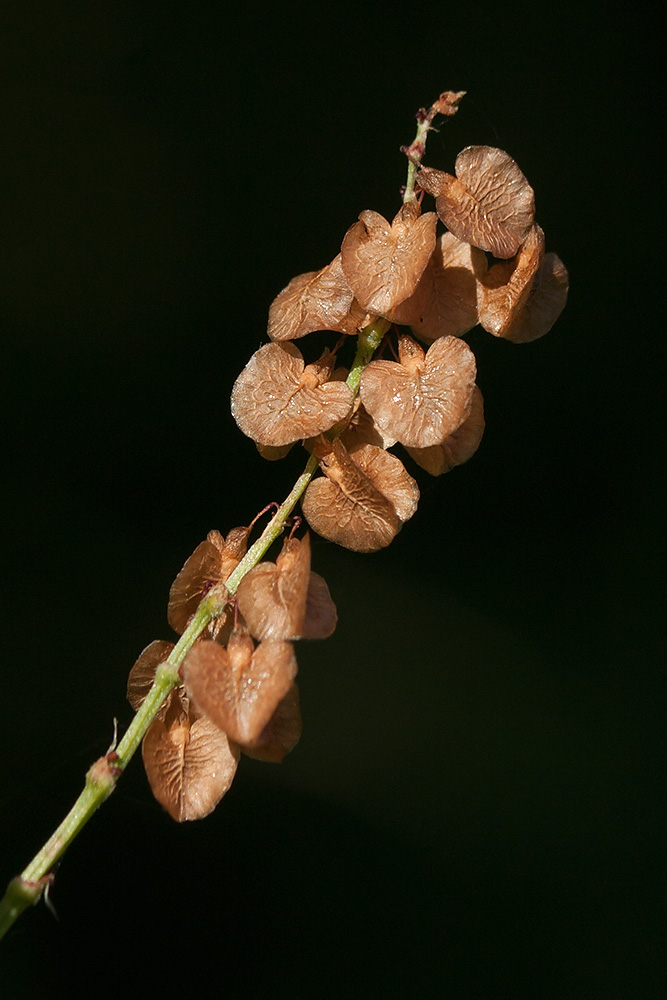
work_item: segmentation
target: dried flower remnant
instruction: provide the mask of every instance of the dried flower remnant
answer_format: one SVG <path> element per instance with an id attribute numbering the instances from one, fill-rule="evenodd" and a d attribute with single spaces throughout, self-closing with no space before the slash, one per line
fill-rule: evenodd
<path id="1" fill-rule="evenodd" d="M 169 624 L 179 635 L 183 632 L 202 599 L 213 587 L 222 585 L 245 555 L 250 528 L 246 527 L 239 527 L 231 530 L 225 539 L 218 531 L 210 531 L 206 540 L 199 545 L 187 560 L 171 586 L 167 614 Z"/>
<path id="2" fill-rule="evenodd" d="M 211 813 L 230 787 L 237 769 L 240 751 L 212 721 L 204 717 L 199 717 L 187 698 L 176 691 L 172 695 L 165 717 L 154 720 L 145 736 L 142 746 L 142 755 L 147 776 L 154 796 L 173 818 L 179 822 L 203 818 Z"/>
<path id="3" fill-rule="evenodd" d="M 236 381 L 232 393 L 232 413 L 240 429 L 259 444 L 279 447 L 325 432 L 349 415 L 353 402 L 353 391 L 342 381 L 330 381 L 333 367 L 332 356 L 326 355 L 332 361 L 326 365 L 319 363 L 306 366 L 300 351 L 291 343 L 272 343 L 262 348 L 254 354 Z"/>
<path id="4" fill-rule="evenodd" d="M 244 746 L 251 744 L 258 739 L 280 702 L 286 695 L 297 673 L 297 665 L 291 642 L 267 640 L 259 644 L 256 649 L 250 636 L 241 632 L 234 632 L 225 649 L 216 642 L 207 641 L 196 644 L 185 659 L 183 669 L 185 686 L 199 711 L 210 719 L 234 741 Z"/>
<path id="5" fill-rule="evenodd" d="M 500 258 L 511 258 L 524 240 L 534 220 L 534 192 L 514 160 L 502 150 L 486 146 L 470 146 L 458 154 L 455 166 L 456 177 L 439 171 L 422 169 L 419 178 L 420 187 L 436 197 L 436 210 L 440 219 L 456 237 Z"/>
<path id="6" fill-rule="evenodd" d="M 413 294 L 397 306 L 387 317 L 393 322 L 411 327 L 414 335 L 429 343 L 443 336 L 462 336 L 478 324 L 477 299 L 477 282 L 487 269 L 486 257 L 482 251 L 458 239 L 451 233 L 443 233 L 437 241 L 435 249 L 423 274 Z"/>
<path id="7" fill-rule="evenodd" d="M 514 259 L 493 265 L 478 286 L 478 304 L 481 325 L 490 333 L 517 343 L 526 343 L 541 337 L 549 331 L 565 306 L 568 292 L 568 271 L 555 253 L 544 256 L 544 233 L 536 224 Z"/>
<path id="8" fill-rule="evenodd" d="M 363 372 L 360 384 L 360 395 L 364 405 L 381 431 L 407 446 L 422 448 L 438 444 L 461 424 L 468 414 L 476 373 L 476 365 L 473 353 L 464 342 L 454 337 L 440 337 L 429 348 L 426 354 L 413 338 L 407 335 L 399 335 L 399 363 L 386 360 L 372 361 Z"/>
<path id="9" fill-rule="evenodd" d="M 297 339 L 317 330 L 328 330 L 350 335 L 355 334 L 371 321 L 371 317 L 357 303 L 343 273 L 340 253 L 332 263 L 319 271 L 306 273 L 295 277 L 278 295 L 269 309 L 268 334 L 272 341 L 281 341 Z"/>
<path id="10" fill-rule="evenodd" d="M 301 638 L 320 639 L 328 638 L 334 632 L 337 622 L 336 609 L 324 579 L 310 570 L 311 555 L 309 534 L 302 539 L 287 538 L 275 563 L 264 561 L 248 572 L 241 581 L 236 593 L 239 609 L 251 634 L 257 639 L 297 640 Z"/>
<path id="11" fill-rule="evenodd" d="M 358 221 L 346 232 L 341 249 L 343 272 L 360 305 L 371 313 L 384 316 L 412 294 L 427 264 L 435 246 L 436 214 L 431 212 L 421 216 L 419 204 L 413 200 L 401 208 L 390 225 L 379 213 L 368 210 L 361 213 Z"/>
<path id="12" fill-rule="evenodd" d="M 301 738 L 302 726 L 298 685 L 294 682 L 276 709 L 257 739 L 253 743 L 242 747 L 242 752 L 249 757 L 269 763 L 281 763 L 285 756 L 295 748 Z"/>
<path id="13" fill-rule="evenodd" d="M 310 526 L 325 538 L 353 551 L 372 552 L 389 545 L 402 526 L 416 512 L 419 496 L 419 488 L 397 457 L 372 445 L 364 445 L 350 454 L 339 439 L 330 444 L 321 440 L 315 448 L 324 476 L 313 480 L 308 487 L 302 500 L 302 510 Z"/>
<path id="14" fill-rule="evenodd" d="M 444 474 L 456 466 L 467 462 L 477 450 L 481 441 L 485 425 L 482 394 L 477 385 L 473 390 L 470 412 L 461 425 L 440 444 L 421 449 L 407 447 L 408 452 L 415 462 L 432 475 L 437 476 Z"/>

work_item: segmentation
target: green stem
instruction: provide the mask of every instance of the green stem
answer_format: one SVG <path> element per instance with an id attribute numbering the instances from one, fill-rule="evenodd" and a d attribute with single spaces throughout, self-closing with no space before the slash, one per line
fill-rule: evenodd
<path id="1" fill-rule="evenodd" d="M 212 590 L 200 604 L 191 621 L 165 663 L 158 667 L 153 684 L 116 749 L 110 751 L 93 764 L 87 774 L 84 789 L 61 824 L 20 875 L 11 881 L 0 903 L 0 939 L 24 910 L 38 901 L 50 881 L 49 872 L 94 813 L 113 791 L 121 775 L 137 749 L 169 692 L 180 683 L 179 668 L 193 644 L 209 623 L 224 612 L 228 596 Z M 317 469 L 317 459 L 312 455 L 287 498 L 225 583 L 227 594 L 234 594 L 243 576 L 260 561 L 270 546 L 281 533 L 287 520 Z M 356 355 L 347 382 L 356 395 L 361 373 L 370 360 L 390 325 L 386 320 L 379 318 L 360 332 Z"/>

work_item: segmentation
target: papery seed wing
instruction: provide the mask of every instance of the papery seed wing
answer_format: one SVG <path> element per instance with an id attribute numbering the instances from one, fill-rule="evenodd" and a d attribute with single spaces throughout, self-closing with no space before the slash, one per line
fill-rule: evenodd
<path id="1" fill-rule="evenodd" d="M 260 644 L 254 654 L 232 664 L 228 653 L 217 644 L 205 642 L 193 647 L 184 664 L 184 682 L 199 711 L 206 715 L 234 741 L 246 745 L 257 738 L 291 685 L 298 670 L 291 643 L 269 640 Z"/>
<path id="2" fill-rule="evenodd" d="M 456 237 L 500 258 L 513 257 L 526 236 L 534 221 L 534 193 L 515 161 L 504 151 L 489 146 L 469 146 L 460 153 L 456 161 L 456 178 L 446 174 L 446 186 L 442 184 L 436 203 L 438 216 Z"/>
<path id="3" fill-rule="evenodd" d="M 142 754 L 147 776 L 154 796 L 173 818 L 179 822 L 198 819 L 210 814 L 229 788 L 235 774 L 239 757 L 239 748 L 231 745 L 226 735 L 207 719 L 201 718 L 191 724 L 187 716 L 182 716 L 180 721 L 172 720 L 171 725 L 160 719 L 154 720 L 143 741 Z"/>
<path id="4" fill-rule="evenodd" d="M 288 692 L 280 702 L 273 714 L 253 745 L 241 747 L 243 753 L 252 758 L 267 762 L 281 763 L 286 754 L 290 752 L 297 744 L 301 736 L 302 726 L 298 687 L 294 682 Z"/>
<path id="5" fill-rule="evenodd" d="M 155 640 L 146 647 L 135 662 L 128 677 L 127 694 L 127 699 L 135 712 L 137 712 L 153 684 L 157 667 L 168 659 L 174 647 L 174 643 L 161 640 Z"/>
<path id="6" fill-rule="evenodd" d="M 433 476 L 438 476 L 469 460 L 479 447 L 485 426 L 482 393 L 476 385 L 473 391 L 470 412 L 461 425 L 440 444 L 421 449 L 407 448 L 408 452 L 414 461 Z"/>
<path id="7" fill-rule="evenodd" d="M 352 390 L 342 382 L 328 382 L 323 385 L 309 384 L 308 374 L 304 377 L 304 365 L 302 355 L 294 345 L 273 343 L 265 346 L 255 353 L 237 379 L 232 392 L 232 413 L 241 430 L 258 443 L 278 447 L 322 433 L 347 416 L 351 409 L 353 400 Z"/>
<path id="8" fill-rule="evenodd" d="M 309 639 L 325 639 L 334 633 L 337 623 L 337 612 L 336 607 L 331 597 L 327 583 L 318 573 L 310 572 L 306 607 L 301 637 Z"/>
<path id="9" fill-rule="evenodd" d="M 471 245 L 458 239 L 451 233 L 444 233 L 438 240 L 434 251 L 413 295 L 398 305 L 387 318 L 396 323 L 409 326 L 420 339 L 431 342 L 442 336 L 461 336 L 470 330 L 478 323 L 477 302 L 477 281 L 485 272 L 487 267 L 485 254 Z"/>
<path id="10" fill-rule="evenodd" d="M 384 315 L 412 294 L 432 253 L 435 243 L 436 216 L 431 212 L 419 217 L 419 206 L 414 202 L 403 206 L 390 226 L 382 216 L 372 210 L 360 213 L 359 220 L 348 231 L 341 246 L 342 265 L 345 276 L 361 306 L 373 314 Z"/>
<path id="11" fill-rule="evenodd" d="M 167 618 L 171 627 L 180 634 L 185 630 L 189 620 L 196 610 L 207 588 L 221 580 L 221 553 L 217 545 L 207 539 L 199 545 L 185 563 L 170 588 Z"/>
<path id="12" fill-rule="evenodd" d="M 363 372 L 360 384 L 360 395 L 364 405 L 383 433 L 395 438 L 406 446 L 423 448 L 436 444 L 458 427 L 468 413 L 476 372 L 475 356 L 464 342 L 454 337 L 442 337 L 432 344 L 422 364 L 409 371 L 403 364 L 384 360 L 372 361 Z"/>
<path id="13" fill-rule="evenodd" d="M 320 270 L 295 277 L 273 302 L 269 311 L 268 334 L 271 340 L 278 341 L 297 339 L 313 331 L 330 330 L 346 334 L 353 334 L 370 320 L 357 302 L 343 274 L 340 253 L 332 263 Z"/>

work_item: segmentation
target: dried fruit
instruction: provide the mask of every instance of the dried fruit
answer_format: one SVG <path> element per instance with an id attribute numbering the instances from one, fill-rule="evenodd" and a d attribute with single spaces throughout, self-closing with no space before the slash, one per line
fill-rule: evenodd
<path id="1" fill-rule="evenodd" d="M 333 357 L 327 353 L 325 365 L 321 362 L 305 366 L 301 352 L 291 343 L 271 343 L 256 352 L 237 379 L 232 392 L 232 413 L 240 429 L 259 444 L 279 447 L 322 433 L 348 416 L 352 408 L 353 391 L 342 381 L 330 381 L 333 367 Z"/>
<path id="2" fill-rule="evenodd" d="M 387 317 L 396 323 L 410 326 L 416 336 L 425 341 L 431 342 L 442 336 L 461 336 L 478 324 L 477 301 L 477 280 L 487 271 L 486 257 L 482 251 L 458 239 L 451 233 L 443 233 L 437 241 L 435 249 L 423 274 L 413 294 L 394 309 Z"/>
<path id="3" fill-rule="evenodd" d="M 319 271 L 306 273 L 295 277 L 276 298 L 269 309 L 268 334 L 272 341 L 281 341 L 297 339 L 317 330 L 329 330 L 347 334 L 355 334 L 371 321 L 371 317 L 359 305 L 354 298 L 354 294 L 344 278 L 340 253 L 332 263 Z"/>
<path id="4" fill-rule="evenodd" d="M 129 672 L 126 697 L 135 712 L 139 709 L 154 682 L 157 667 L 168 659 L 174 647 L 174 643 L 161 640 L 155 640 L 145 647 Z M 165 702 L 158 711 L 158 716 L 163 718 L 169 702 Z"/>
<path id="5" fill-rule="evenodd" d="M 361 306 L 373 314 L 385 316 L 413 293 L 433 251 L 435 244 L 436 215 L 432 212 L 421 216 L 418 202 L 412 201 L 401 208 L 390 225 L 379 213 L 369 210 L 361 213 L 358 221 L 346 233 L 341 248 L 342 266 L 345 277 Z"/>
<path id="6" fill-rule="evenodd" d="M 423 448 L 439 443 L 457 428 L 467 416 L 476 374 L 475 357 L 466 343 L 454 337 L 442 337 L 435 341 L 425 354 L 421 347 L 409 335 L 400 335 L 399 340 L 400 363 L 386 360 L 372 361 L 363 372 L 360 384 L 360 395 L 363 403 L 382 433 L 394 438 L 409 447 Z"/>
<path id="7" fill-rule="evenodd" d="M 552 327 L 565 305 L 568 291 L 568 272 L 556 254 L 544 255 L 544 235 L 540 227 L 535 225 L 514 259 L 493 265 L 478 286 L 478 305 L 481 326 L 492 334 L 520 344 L 542 337 Z"/>
<path id="8" fill-rule="evenodd" d="M 245 554 L 249 532 L 249 527 L 239 527 L 231 530 L 225 539 L 218 531 L 210 531 L 206 540 L 199 545 L 187 560 L 171 586 L 167 614 L 169 625 L 181 635 L 202 599 L 215 586 L 221 585 L 231 574 Z"/>
<path id="9" fill-rule="evenodd" d="M 416 512 L 419 496 L 419 489 L 398 458 L 372 445 L 364 445 L 350 454 L 340 440 L 336 440 L 330 445 L 321 439 L 316 450 L 324 476 L 310 482 L 302 500 L 302 510 L 311 527 L 324 537 L 354 551 L 369 552 L 385 547 L 391 542 L 402 526 Z"/>
<path id="10" fill-rule="evenodd" d="M 301 738 L 302 726 L 298 686 L 295 681 L 287 693 L 278 705 L 271 718 L 262 731 L 258 738 L 252 744 L 241 747 L 242 752 L 248 756 L 266 762 L 281 763 L 285 755 L 293 750 Z"/>
<path id="11" fill-rule="evenodd" d="M 419 182 L 421 187 L 436 196 L 436 211 L 441 220 L 456 237 L 500 258 L 512 257 L 526 237 L 534 219 L 534 192 L 514 160 L 502 150 L 486 146 L 469 146 L 458 155 L 455 166 L 456 177 L 436 171 L 421 172 Z"/>
<path id="12" fill-rule="evenodd" d="M 247 573 L 240 583 L 236 594 L 239 607 L 250 633 L 257 639 L 295 640 L 302 638 L 327 638 L 334 632 L 337 622 L 336 609 L 324 579 L 310 571 L 311 552 L 309 534 L 302 539 L 287 538 L 275 563 L 264 561 Z"/>
<path id="13" fill-rule="evenodd" d="M 408 452 L 414 461 L 433 476 L 438 476 L 469 460 L 479 447 L 485 426 L 482 393 L 476 385 L 472 394 L 470 412 L 461 425 L 440 444 L 421 449 L 407 448 Z"/>
<path id="14" fill-rule="evenodd" d="M 235 742 L 245 746 L 257 740 L 282 699 L 287 693 L 297 673 L 297 662 L 290 642 L 270 640 L 260 643 L 256 649 L 249 634 L 233 633 L 225 650 L 216 642 L 207 641 L 196 644 L 185 659 L 183 669 L 185 685 L 198 710 L 209 718 Z"/>
<path id="15" fill-rule="evenodd" d="M 197 717 L 187 699 L 176 696 L 171 701 L 164 718 L 156 718 L 148 730 L 142 744 L 142 755 L 147 776 L 154 796 L 173 818 L 179 822 L 203 818 L 212 812 L 231 785 L 236 771 L 240 754 L 239 748 L 230 743 L 226 735 L 208 719 Z"/>

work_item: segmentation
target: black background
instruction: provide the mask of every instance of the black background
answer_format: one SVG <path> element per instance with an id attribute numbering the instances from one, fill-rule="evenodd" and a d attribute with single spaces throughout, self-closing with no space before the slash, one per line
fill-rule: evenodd
<path id="1" fill-rule="evenodd" d="M 212 526 L 226 531 L 287 492 L 304 459 L 265 464 L 228 415 L 234 377 L 265 338 L 267 306 L 292 276 L 331 261 L 360 210 L 396 212 L 416 110 L 446 88 L 468 90 L 458 115 L 430 137 L 426 163 L 451 170 L 457 150 L 472 142 L 501 146 L 516 159 L 536 191 L 538 221 L 571 273 L 570 301 L 552 333 L 522 348 L 472 332 L 488 419 L 484 442 L 471 463 L 436 481 L 409 465 L 422 487 L 421 507 L 388 551 L 363 558 L 316 539 L 313 567 L 327 577 L 341 620 L 332 640 L 298 648 L 305 736 L 281 768 L 244 760 L 229 795 L 206 821 L 177 827 L 152 799 L 138 761 L 62 861 L 51 896 L 59 921 L 42 905 L 23 916 L 1 947 L 0 980 L 14 998 L 92 995 L 107 982 L 119 995 L 203 991 L 228 998 L 387 997 L 566 1000 L 661 996 L 663 771 L 660 577 L 656 553 L 662 529 L 659 367 L 662 361 L 658 176 L 651 153 L 657 118 L 651 106 L 652 29 L 637 7 L 506 4 L 463 11 L 443 4 L 391 11 L 386 4 L 242 6 L 223 14 L 218 4 L 91 1 L 2 5 L 0 204 L 0 313 L 4 450 L 0 840 L 3 880 L 20 871 L 68 809 L 90 764 L 132 717 L 124 698 L 126 671 L 150 639 L 171 637 L 165 618 L 167 588 L 183 561 Z"/>

